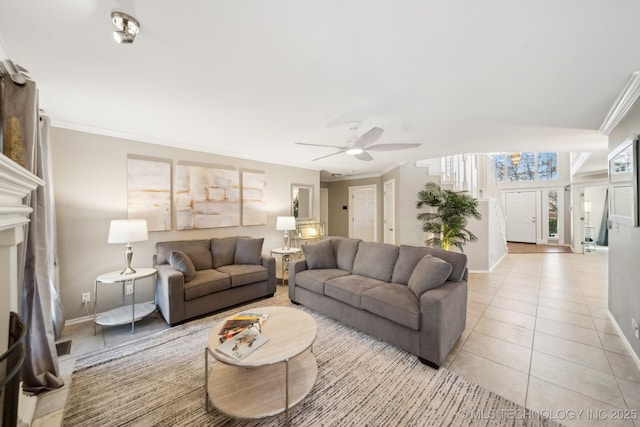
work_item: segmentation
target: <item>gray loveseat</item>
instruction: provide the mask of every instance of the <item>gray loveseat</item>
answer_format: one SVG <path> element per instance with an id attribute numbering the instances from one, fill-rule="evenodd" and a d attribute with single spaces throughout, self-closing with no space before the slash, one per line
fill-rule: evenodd
<path id="1" fill-rule="evenodd" d="M 464 330 L 466 321 L 467 287 L 467 257 L 463 254 L 425 247 L 401 246 L 368 242 L 340 237 L 330 237 L 322 241 L 302 246 L 306 259 L 290 262 L 289 298 L 295 303 L 304 305 L 417 355 L 423 363 L 436 368 L 441 364 Z"/>
<path id="2" fill-rule="evenodd" d="M 188 319 L 262 297 L 274 295 L 276 289 L 275 258 L 262 256 L 263 238 L 257 239 L 245 237 L 230 237 L 200 240 L 157 242 L 153 265 L 157 269 L 156 290 L 156 302 L 164 318 L 171 326 Z"/>

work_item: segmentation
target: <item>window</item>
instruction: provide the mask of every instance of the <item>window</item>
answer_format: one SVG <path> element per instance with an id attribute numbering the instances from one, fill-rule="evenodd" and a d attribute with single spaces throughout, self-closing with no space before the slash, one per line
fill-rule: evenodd
<path id="1" fill-rule="evenodd" d="M 538 168 L 537 168 L 539 180 L 548 180 L 557 179 L 557 153 L 553 152 L 545 152 L 543 153 L 538 153 Z"/>
<path id="2" fill-rule="evenodd" d="M 512 182 L 538 180 L 550 180 L 557 179 L 557 153 L 553 152 L 533 153 L 535 152 L 524 152 L 520 153 L 503 153 L 494 155 L 494 168 L 497 181 L 502 182 Z"/>

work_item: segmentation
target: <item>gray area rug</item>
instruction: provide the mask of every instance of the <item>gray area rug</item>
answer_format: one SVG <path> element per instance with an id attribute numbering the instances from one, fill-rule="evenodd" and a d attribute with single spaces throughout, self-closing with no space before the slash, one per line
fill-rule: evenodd
<path id="1" fill-rule="evenodd" d="M 424 365 L 415 356 L 310 310 L 290 303 L 285 292 L 278 291 L 277 296 L 184 324 L 126 344 L 90 354 L 78 359 L 65 409 L 63 425 L 70 426 L 280 426 L 285 424 L 284 415 L 258 421 L 245 421 L 229 419 L 211 408 L 209 413 L 204 412 L 204 353 L 209 332 L 217 321 L 242 309 L 270 305 L 288 305 L 309 312 L 318 322 L 318 336 L 313 348 L 318 364 L 318 377 L 314 388 L 304 401 L 290 411 L 289 426 L 550 426 L 559 424 L 541 419 L 538 415 L 445 369 L 435 370 Z"/>

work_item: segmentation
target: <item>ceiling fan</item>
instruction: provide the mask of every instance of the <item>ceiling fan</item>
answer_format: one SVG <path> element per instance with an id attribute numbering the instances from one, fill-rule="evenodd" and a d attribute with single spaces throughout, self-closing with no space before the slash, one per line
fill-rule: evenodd
<path id="1" fill-rule="evenodd" d="M 360 160 L 367 161 L 374 160 L 369 151 L 389 151 L 407 149 L 419 147 L 421 144 L 417 143 L 397 144 L 374 144 L 381 136 L 384 130 L 380 128 L 375 127 L 358 137 L 356 133 L 359 126 L 360 122 L 350 122 L 348 127 L 352 130 L 353 134 L 345 146 L 339 146 L 303 143 L 297 142 L 298 145 L 325 147 L 337 148 L 340 151 L 311 160 L 315 161 L 343 153 L 351 155 Z"/>

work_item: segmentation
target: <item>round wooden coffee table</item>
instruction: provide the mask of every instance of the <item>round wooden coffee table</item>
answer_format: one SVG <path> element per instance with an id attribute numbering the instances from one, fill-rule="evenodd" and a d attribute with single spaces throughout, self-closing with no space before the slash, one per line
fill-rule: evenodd
<path id="1" fill-rule="evenodd" d="M 220 344 L 219 333 L 226 320 L 233 316 L 220 321 L 210 333 L 205 354 L 205 411 L 208 411 L 209 400 L 219 412 L 231 417 L 245 419 L 253 419 L 271 416 L 285 412 L 288 419 L 288 410 L 303 400 L 312 389 L 317 377 L 317 363 L 311 349 L 317 334 L 317 326 L 315 320 L 308 314 L 292 307 L 257 307 L 237 312 L 268 313 L 269 317 L 262 327 L 262 334 L 268 337 L 269 341 L 241 360 L 237 360 L 215 350 Z M 215 363 L 209 372 L 208 355 L 213 356 L 219 363 Z"/>

